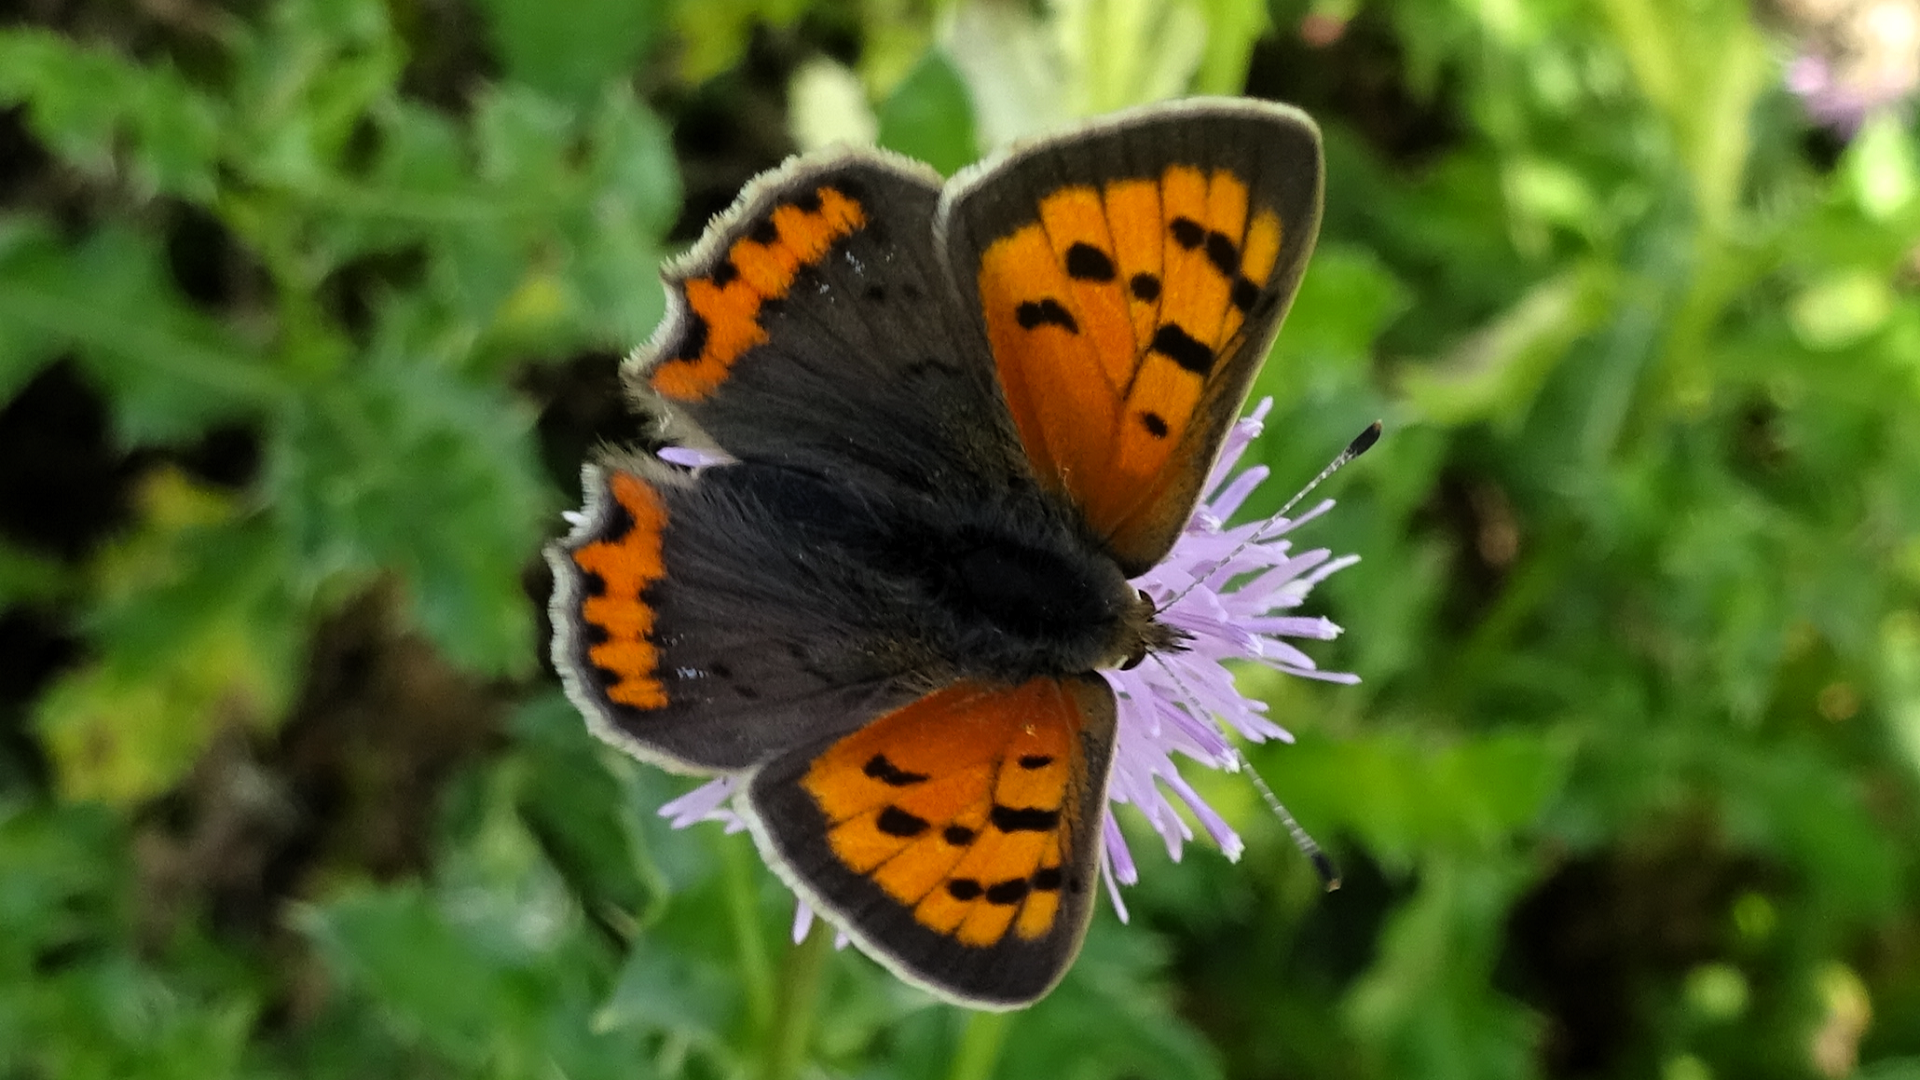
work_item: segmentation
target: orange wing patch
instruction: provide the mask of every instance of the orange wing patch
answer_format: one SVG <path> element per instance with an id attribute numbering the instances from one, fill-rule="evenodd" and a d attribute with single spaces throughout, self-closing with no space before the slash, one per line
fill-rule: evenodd
<path id="1" fill-rule="evenodd" d="M 726 253 L 709 274 L 679 282 L 686 306 L 677 345 L 668 348 L 648 379 L 652 389 L 668 399 L 685 402 L 702 401 L 727 379 L 735 361 L 750 348 L 768 341 L 761 319 L 766 303 L 785 299 L 801 267 L 820 262 L 836 242 L 865 226 L 867 214 L 857 199 L 829 184 L 781 203 L 762 215 L 728 246 Z"/>
<path id="2" fill-rule="evenodd" d="M 1222 359 L 1241 345 L 1248 319 L 1268 292 L 1285 238 L 1278 213 L 1250 206 L 1248 184 L 1233 172 L 1172 165 L 1155 178 L 1061 187 L 1038 200 L 1038 220 L 995 240 L 984 252 L 978 279 L 989 339 L 1022 442 L 1042 479 L 1072 497 L 1095 527 L 1112 540 L 1172 483 L 1167 466 L 1191 425 Z"/>
<path id="3" fill-rule="evenodd" d="M 835 859 L 910 910 L 917 924 L 975 949 L 993 946 L 1011 934 L 1021 941 L 1039 940 L 1053 929 L 1061 909 L 1063 889 L 1084 890 L 1070 846 L 1088 771 L 1079 736 L 1084 720 L 1068 688 L 1057 680 L 1036 679 L 1011 690 L 966 683 L 939 691 L 887 715 L 835 743 L 811 764 L 800 783 L 824 814 Z"/>
<path id="4" fill-rule="evenodd" d="M 659 654 L 651 639 L 656 615 L 645 594 L 649 586 L 663 576 L 662 537 L 667 521 L 666 509 L 658 493 L 631 473 L 613 472 L 608 487 L 620 511 L 610 518 L 607 537 L 575 549 L 569 556 L 582 573 L 584 597 L 580 617 L 590 643 L 586 653 L 589 662 L 603 673 L 606 696 L 616 703 L 644 710 L 663 709 L 669 700 L 657 674 Z"/>

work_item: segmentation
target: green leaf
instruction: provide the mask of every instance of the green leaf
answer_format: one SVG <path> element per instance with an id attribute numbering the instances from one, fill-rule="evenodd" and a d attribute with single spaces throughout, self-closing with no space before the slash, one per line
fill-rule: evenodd
<path id="1" fill-rule="evenodd" d="M 391 1023 L 408 1037 L 421 1040 L 451 1060 L 477 1066 L 498 1039 L 497 1023 L 511 1008 L 513 988 L 509 975 L 443 915 L 419 886 L 402 886 L 384 891 L 355 890 L 299 913 L 299 925 L 332 968 L 361 992 L 376 1000 Z"/>
<path id="2" fill-rule="evenodd" d="M 1542 385 L 1576 340 L 1593 330 L 1609 312 L 1615 280 L 1603 266 L 1580 265 L 1529 289 L 1516 304 L 1459 345 L 1436 364 L 1409 370 L 1401 384 L 1410 403 L 1429 421 L 1455 425 L 1486 420 L 1514 423 L 1523 418 Z"/>
<path id="3" fill-rule="evenodd" d="M 551 96 L 582 107 L 596 100 L 609 83 L 626 77 L 657 38 L 666 4 L 661 0 L 580 0 L 557 6 L 522 0 L 484 0 L 491 40 L 513 78 Z"/>
<path id="4" fill-rule="evenodd" d="M 1042 1080 L 1064 1076 L 1096 1080 L 1144 1076 L 1174 1076 L 1204 1080 L 1222 1075 L 1217 1056 L 1202 1036 L 1174 1010 L 1161 981 L 1167 960 L 1165 949 L 1145 927 L 1126 926 L 1102 915 L 1096 917 L 1080 954 L 1059 988 L 1011 1020 L 996 1075 L 1006 1080 Z M 1086 1038 L 1089 1030 L 1103 1033 L 1097 1041 Z"/>
<path id="5" fill-rule="evenodd" d="M 1541 1033 L 1539 1023 L 1525 1009 L 1489 988 L 1488 979 L 1499 956 L 1501 915 L 1523 879 L 1512 867 L 1491 861 L 1468 863 L 1442 858 L 1425 866 L 1417 896 L 1397 912 L 1383 935 L 1381 958 L 1349 994 L 1346 1010 L 1354 1031 L 1391 1075 L 1407 1075 L 1410 1069 L 1439 1080 L 1520 1080 L 1536 1075 L 1532 1062 Z"/>
<path id="6" fill-rule="evenodd" d="M 1192 89 L 1199 94 L 1239 94 L 1246 89 L 1249 62 L 1255 43 L 1272 26 L 1269 5 L 1258 0 L 1200 0 L 1208 21 L 1207 44 Z"/>
<path id="7" fill-rule="evenodd" d="M 54 350 L 75 349 L 87 371 L 108 391 L 121 438 L 136 444 L 188 437 L 213 421 L 265 409 L 285 390 L 282 381 L 228 328 L 180 303 L 167 281 L 153 240 L 116 226 L 104 228 L 73 249 L 64 248 L 41 228 L 18 225 L 0 238 L 0 390 L 16 389 Z"/>
<path id="8" fill-rule="evenodd" d="M 1878 113 L 1869 119 L 1850 147 L 1843 167 L 1852 187 L 1855 200 L 1870 219 L 1883 222 L 1893 219 L 1912 204 L 1916 194 L 1920 194 L 1920 163 L 1916 163 L 1916 150 L 1912 136 L 1894 112 Z"/>
<path id="9" fill-rule="evenodd" d="M 980 155 L 974 132 L 971 99 L 959 74 L 940 51 L 929 51 L 878 109 L 879 145 L 925 162 L 949 177 Z"/>
<path id="10" fill-rule="evenodd" d="M 94 570 L 96 601 L 90 616 L 98 658 L 62 679 L 39 701 L 36 720 L 59 769 L 62 790 L 71 798 L 95 798 L 123 804 L 152 796 L 177 782 L 216 735 L 229 728 L 268 730 L 279 721 L 292 700 L 296 652 L 305 641 L 288 585 L 291 576 L 285 546 L 257 520 L 241 519 L 227 501 L 164 471 L 150 479 L 143 494 L 144 528 L 103 552 Z"/>
<path id="11" fill-rule="evenodd" d="M 516 714 L 511 727 L 524 755 L 517 796 L 518 810 L 550 860 L 568 881 L 582 907 L 629 935 L 654 916 L 663 900 L 664 883 L 646 861 L 641 841 L 627 820 L 608 810 L 621 804 L 623 790 L 604 764 L 605 747 L 591 735 L 577 710 L 562 696 L 555 694 L 530 702 Z"/>
<path id="12" fill-rule="evenodd" d="M 1285 791 L 1289 805 L 1308 827 L 1325 833 L 1337 827 L 1362 838 L 1376 858 L 1411 859 L 1423 852 L 1492 853 L 1536 826 L 1567 778 L 1570 756 L 1567 748 L 1528 734 L 1493 735 L 1447 743 L 1426 744 L 1387 734 L 1337 743 L 1307 739 L 1295 745 L 1260 750 L 1254 761 L 1276 791 Z"/>
<path id="13" fill-rule="evenodd" d="M 104 50 L 84 47 L 50 33 L 31 29 L 0 30 L 0 104 L 25 103 L 33 130 L 56 154 L 103 178 L 117 172 L 123 154 L 136 182 L 145 189 L 206 203 L 211 198 L 224 113 L 213 99 L 192 89 L 171 70 L 139 67 Z"/>
<path id="14" fill-rule="evenodd" d="M 674 28 L 684 43 L 678 74 L 682 81 L 693 84 L 705 81 L 735 64 L 746 49 L 752 29 L 761 24 L 780 29 L 790 24 L 807 8 L 804 0 L 658 0 L 672 5 Z"/>
<path id="15" fill-rule="evenodd" d="M 1823 351 L 1838 350 L 1855 344 L 1884 327 L 1893 311 L 1895 295 L 1886 275 L 1869 268 L 1858 267 L 1845 269 L 1814 283 L 1795 298 L 1790 309 L 1790 316 L 1797 335 L 1808 348 Z"/>
<path id="16" fill-rule="evenodd" d="M 533 612 L 519 582 L 519 571 L 535 556 L 550 504 L 534 468 L 531 414 L 497 387 L 474 383 L 446 369 L 419 362 L 428 353 L 413 347 L 421 313 L 398 302 L 383 313 L 379 339 L 365 365 L 311 391 L 276 417 L 268 489 L 299 553 L 300 564 L 317 581 L 339 573 L 364 583 L 383 571 L 399 576 L 412 617 L 454 662 L 485 672 L 524 671 L 533 664 Z"/>

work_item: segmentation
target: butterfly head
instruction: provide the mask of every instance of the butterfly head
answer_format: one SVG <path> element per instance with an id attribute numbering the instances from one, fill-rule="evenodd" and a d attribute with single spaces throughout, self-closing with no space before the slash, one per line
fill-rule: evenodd
<path id="1" fill-rule="evenodd" d="M 1125 652 L 1117 658 L 1117 662 L 1101 665 L 1130 671 L 1141 664 L 1149 654 L 1183 650 L 1191 635 L 1169 624 L 1158 620 L 1159 609 L 1145 590 L 1136 590 L 1136 601 L 1123 616 L 1123 638 Z"/>

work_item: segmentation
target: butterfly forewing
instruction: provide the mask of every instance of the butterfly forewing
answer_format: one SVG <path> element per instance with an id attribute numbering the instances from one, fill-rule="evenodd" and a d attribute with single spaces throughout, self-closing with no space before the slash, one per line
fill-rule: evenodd
<path id="1" fill-rule="evenodd" d="M 933 241 L 932 222 L 940 191 L 939 176 L 923 165 L 880 151 L 843 149 L 796 159 L 756 181 L 667 277 L 671 311 L 660 331 L 629 367 L 629 380 L 643 401 L 690 425 L 732 456 L 834 474 L 853 482 L 893 483 L 975 497 L 1023 467 L 984 352 L 972 346 Z"/>
<path id="2" fill-rule="evenodd" d="M 1036 679 L 1014 688 L 966 682 L 934 692 L 842 738 L 822 741 L 773 762 L 753 775 L 748 794 L 754 830 L 800 893 L 906 978 L 970 1003 L 1001 1007 L 1029 1003 L 1054 985 L 1077 950 L 1091 912 L 1105 793 L 1115 735 L 1114 698 L 1104 679 Z"/>
<path id="3" fill-rule="evenodd" d="M 1025 148 L 958 185 L 943 202 L 940 223 L 955 284 L 977 315 L 1025 450 L 1041 482 L 1071 500 L 1131 577 L 1163 558 L 1188 516 L 1225 432 L 1237 414 L 1293 296 L 1316 234 L 1322 196 L 1318 131 L 1304 115 L 1285 107 L 1249 101 L 1154 108 Z"/>

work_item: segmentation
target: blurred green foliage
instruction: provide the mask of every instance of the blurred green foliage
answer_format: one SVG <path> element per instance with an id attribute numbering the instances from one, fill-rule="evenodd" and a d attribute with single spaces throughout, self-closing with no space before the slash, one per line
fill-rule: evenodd
<path id="1" fill-rule="evenodd" d="M 1920 157 L 1908 112 L 1878 114 L 1849 136 L 1814 129 L 1781 83 L 1782 61 L 1819 34 L 1725 0 L 944 0 L 269 1 L 241 6 L 60 4 L 0 25 L 0 905 L 0 1077 L 1243 1077 L 1920 1077 L 1920 609 Z M 1365 556 L 1315 597 L 1350 633 L 1322 657 L 1366 679 L 1352 689 L 1246 674 L 1300 741 L 1252 750 L 1254 764 L 1344 864 L 1348 887 L 1325 898 L 1251 788 L 1230 775 L 1193 778 L 1249 841 L 1239 866 L 1200 850 L 1173 867 L 1144 835 L 1130 926 L 1103 910 L 1068 982 L 1027 1013 L 979 1017 L 932 1003 L 821 933 L 790 946 L 791 902 L 740 835 L 669 829 L 653 812 L 686 785 L 597 746 L 541 670 L 539 542 L 554 531 L 587 448 L 627 433 L 611 370 L 663 310 L 656 270 L 747 177 L 820 132 L 863 130 L 950 173 L 1004 140 L 1100 110 L 1185 91 L 1246 92 L 1303 103 L 1327 130 L 1329 210 L 1319 252 L 1258 391 L 1278 403 L 1259 457 L 1301 479 L 1376 414 L 1390 436 L 1338 482 L 1343 505 L 1308 540 Z"/>

